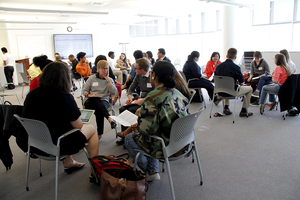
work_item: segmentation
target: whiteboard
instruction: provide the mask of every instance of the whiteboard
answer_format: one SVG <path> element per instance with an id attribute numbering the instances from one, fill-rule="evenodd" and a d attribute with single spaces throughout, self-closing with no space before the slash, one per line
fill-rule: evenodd
<path id="1" fill-rule="evenodd" d="M 38 36 L 33 35 L 27 36 L 29 35 L 17 35 L 17 44 L 19 55 L 19 59 L 30 58 L 31 62 L 33 57 L 41 55 L 46 55 L 46 51 L 45 36 L 41 35 L 43 36 L 36 35 Z"/>
<path id="2" fill-rule="evenodd" d="M 279 50 L 278 52 L 274 51 L 267 51 L 269 52 L 265 51 L 267 52 L 262 52 L 262 56 L 268 63 L 270 67 L 270 71 L 273 72 L 276 66 L 274 62 L 275 55 L 279 53 Z M 297 71 L 294 73 L 296 74 L 300 73 L 300 52 L 289 52 L 291 59 L 296 65 Z"/>

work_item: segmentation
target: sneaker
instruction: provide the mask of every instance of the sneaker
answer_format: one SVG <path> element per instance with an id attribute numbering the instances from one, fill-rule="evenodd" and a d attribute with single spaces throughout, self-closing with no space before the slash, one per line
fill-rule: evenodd
<path id="1" fill-rule="evenodd" d="M 249 104 L 252 106 L 259 106 L 259 99 L 258 99 L 252 103 Z"/>
<path id="2" fill-rule="evenodd" d="M 257 96 L 258 97 L 259 96 L 259 92 L 258 91 L 254 91 L 252 94 L 253 96 Z"/>
<path id="3" fill-rule="evenodd" d="M 247 117 L 247 112 L 240 112 L 239 116 L 242 117 Z M 253 113 L 252 112 L 248 112 L 248 117 L 253 115 Z"/>
<path id="4" fill-rule="evenodd" d="M 223 112 L 225 115 L 231 115 L 232 113 L 229 108 L 228 109 L 224 109 Z"/>
<path id="5" fill-rule="evenodd" d="M 147 172 L 145 179 L 146 177 L 146 181 L 148 182 L 160 180 L 160 176 L 159 173 L 156 173 L 152 175 L 149 175 Z"/>

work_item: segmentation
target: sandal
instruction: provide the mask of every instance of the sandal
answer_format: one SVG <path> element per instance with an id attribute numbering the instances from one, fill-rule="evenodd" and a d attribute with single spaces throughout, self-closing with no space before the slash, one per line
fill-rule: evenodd
<path id="1" fill-rule="evenodd" d="M 274 109 L 277 104 L 276 100 L 275 102 L 272 102 L 269 109 L 270 111 Z"/>
<path id="2" fill-rule="evenodd" d="M 74 160 L 73 161 L 73 162 L 70 167 L 66 168 L 65 166 L 64 171 L 67 172 L 69 174 L 70 174 L 74 171 L 78 170 L 84 167 L 85 165 L 85 163 L 80 163 Z M 76 166 L 77 165 L 79 166 Z"/>
<path id="3" fill-rule="evenodd" d="M 118 136 L 122 138 L 125 138 L 126 136 L 127 135 L 124 136 L 125 133 L 123 132 L 118 132 L 117 135 Z"/>

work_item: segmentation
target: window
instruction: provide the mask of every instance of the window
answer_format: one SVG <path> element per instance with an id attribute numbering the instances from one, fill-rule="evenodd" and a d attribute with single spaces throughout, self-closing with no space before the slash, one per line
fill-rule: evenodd
<path id="1" fill-rule="evenodd" d="M 273 3 L 274 11 L 273 23 L 288 22 L 292 22 L 293 16 L 293 11 L 294 0 L 277 0 L 272 2 Z"/>
<path id="2" fill-rule="evenodd" d="M 169 18 L 168 20 L 167 18 L 167 30 L 168 30 L 167 34 L 176 34 L 177 32 L 176 33 L 177 27 L 177 19 L 173 18 Z"/>
<path id="3" fill-rule="evenodd" d="M 136 30 L 137 36 L 145 36 L 145 26 L 143 26 L 144 22 L 140 22 L 142 23 L 136 23 L 140 25 L 136 26 Z"/>
<path id="4" fill-rule="evenodd" d="M 296 3 L 295 8 L 296 6 L 297 11 L 296 12 L 296 19 L 294 20 L 299 21 L 300 21 L 300 0 L 297 0 Z"/>
<path id="5" fill-rule="evenodd" d="M 270 8 L 260 8 L 262 9 L 257 9 L 253 10 L 253 25 L 265 24 L 269 24 L 270 22 Z"/>
<path id="6" fill-rule="evenodd" d="M 216 12 L 205 12 L 204 22 L 205 26 L 205 32 L 214 31 L 216 30 Z"/>
<path id="7" fill-rule="evenodd" d="M 178 33 L 181 34 L 188 33 L 189 27 L 189 22 L 187 17 L 183 17 L 179 19 L 178 20 L 178 25 L 177 30 L 178 28 Z"/>
<path id="8" fill-rule="evenodd" d="M 157 26 L 156 31 L 157 29 L 156 35 L 161 35 L 165 34 L 166 30 L 166 19 L 162 19 L 158 20 L 155 20 L 155 24 L 157 24 Z"/>
<path id="9" fill-rule="evenodd" d="M 201 14 L 196 14 L 198 15 L 191 15 L 190 18 L 191 16 L 190 23 L 190 33 L 199 33 L 203 30 L 202 29 Z"/>
<path id="10" fill-rule="evenodd" d="M 154 36 L 155 34 L 155 27 L 156 27 L 154 23 L 154 21 L 148 21 L 144 24 L 146 24 L 146 35 L 149 36 Z"/>

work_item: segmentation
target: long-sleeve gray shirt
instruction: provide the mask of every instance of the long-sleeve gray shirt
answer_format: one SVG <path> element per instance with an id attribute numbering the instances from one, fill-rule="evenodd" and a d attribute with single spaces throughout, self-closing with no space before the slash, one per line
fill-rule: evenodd
<path id="1" fill-rule="evenodd" d="M 143 98 L 146 97 L 147 94 L 155 88 L 152 88 L 150 81 L 150 76 L 148 71 L 147 74 L 145 76 L 141 75 L 136 75 L 132 83 L 129 88 L 128 93 L 128 94 L 132 94 L 137 87 L 138 86 L 140 87 L 141 93 L 140 95 L 142 99 Z"/>
<path id="2" fill-rule="evenodd" d="M 250 75 L 254 75 L 252 76 L 255 77 L 259 76 L 263 74 L 267 74 L 266 75 L 270 74 L 270 70 L 269 65 L 266 60 L 262 59 L 261 60 L 259 65 L 257 65 L 255 60 L 252 61 L 250 66 L 251 68 Z"/>
<path id="3" fill-rule="evenodd" d="M 87 94 L 85 93 L 96 94 L 103 100 L 109 101 L 109 92 L 111 95 L 115 95 L 117 93 L 117 89 L 115 85 L 113 80 L 110 78 L 109 77 L 109 82 L 113 84 L 110 86 L 108 86 L 108 84 L 106 80 L 105 79 L 101 79 L 95 75 L 97 75 L 97 74 L 89 77 L 89 78 L 84 85 L 82 92 L 82 95 L 86 96 L 84 95 Z M 86 97 L 85 97 L 84 101 L 88 98 Z"/>

